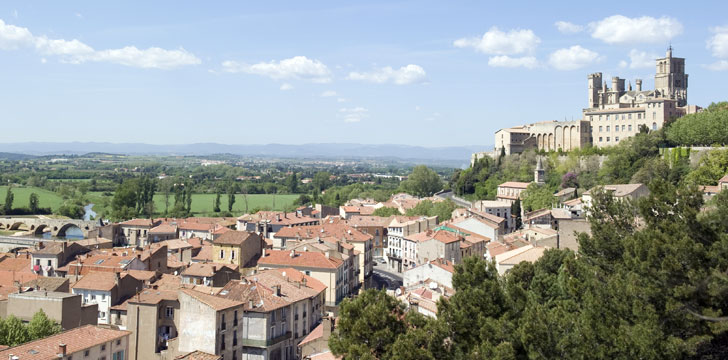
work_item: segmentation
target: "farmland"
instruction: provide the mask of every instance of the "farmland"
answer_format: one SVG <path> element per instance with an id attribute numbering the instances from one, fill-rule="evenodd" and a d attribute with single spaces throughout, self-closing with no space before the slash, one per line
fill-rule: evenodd
<path id="1" fill-rule="evenodd" d="M 247 212 L 256 209 L 261 209 L 282 210 L 290 206 L 299 195 L 281 194 L 249 194 L 247 197 Z M 191 209 L 194 214 L 213 214 L 213 208 L 216 194 L 192 194 L 192 200 Z M 235 215 L 240 215 L 246 213 L 246 204 L 245 197 L 241 194 L 237 194 L 232 213 Z M 162 193 L 154 195 L 155 211 L 158 213 L 163 213 L 165 208 L 165 197 Z M 221 197 L 221 203 L 220 207 L 222 211 L 227 211 L 228 207 L 228 197 L 224 193 Z M 169 210 L 174 206 L 174 195 L 169 195 Z"/>
<path id="2" fill-rule="evenodd" d="M 13 206 L 17 208 L 20 207 L 28 207 L 29 203 L 29 197 L 31 193 L 36 193 L 39 198 L 39 207 L 51 207 L 55 212 L 63 203 L 63 198 L 57 193 L 44 189 L 36 187 L 13 187 L 12 191 L 14 195 L 14 199 Z M 0 203 L 4 203 L 8 186 L 0 186 Z"/>

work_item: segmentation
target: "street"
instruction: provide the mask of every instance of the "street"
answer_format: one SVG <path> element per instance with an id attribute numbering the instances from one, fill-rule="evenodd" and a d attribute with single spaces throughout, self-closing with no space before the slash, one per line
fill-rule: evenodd
<path id="1" fill-rule="evenodd" d="M 373 270 L 373 280 L 376 288 L 381 289 L 383 288 L 393 290 L 403 285 L 403 283 L 401 274 L 394 273 L 387 270 L 387 264 L 381 264 L 375 260 Z"/>

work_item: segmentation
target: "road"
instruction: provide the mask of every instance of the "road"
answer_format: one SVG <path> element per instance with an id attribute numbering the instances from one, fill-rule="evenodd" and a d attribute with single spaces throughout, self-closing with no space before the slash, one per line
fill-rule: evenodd
<path id="1" fill-rule="evenodd" d="M 375 287 L 379 289 L 384 288 L 388 289 L 393 290 L 399 287 L 403 284 L 402 274 L 393 273 L 388 271 L 386 264 L 381 264 L 375 260 L 373 271 L 373 280 L 375 284 Z"/>

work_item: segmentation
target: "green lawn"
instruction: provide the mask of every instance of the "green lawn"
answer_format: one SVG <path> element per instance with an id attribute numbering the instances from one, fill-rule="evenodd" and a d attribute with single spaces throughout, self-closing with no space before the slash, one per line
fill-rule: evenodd
<path id="1" fill-rule="evenodd" d="M 269 208 L 275 210 L 282 210 L 286 207 L 291 205 L 300 195 L 294 195 L 251 194 L 247 196 L 248 206 L 248 210 L 251 211 L 255 208 Z M 192 199 L 192 212 L 196 214 L 213 214 L 213 207 L 216 194 L 193 194 Z M 246 211 L 244 196 L 238 193 L 233 208 L 233 214 L 242 214 Z M 163 194 L 155 194 L 154 199 L 156 212 L 164 212 L 165 206 L 165 199 Z M 223 194 L 221 197 L 221 211 L 227 211 L 228 202 L 227 195 Z M 174 196 L 170 193 L 169 202 L 170 211 L 174 204 Z"/>
<path id="2" fill-rule="evenodd" d="M 29 203 L 29 197 L 31 193 L 36 193 L 39 197 L 39 207 L 50 207 L 55 211 L 63 204 L 63 200 L 61 196 L 51 191 L 35 187 L 13 187 L 12 190 L 14 197 L 13 207 L 28 207 Z M 8 186 L 0 186 L 0 203 L 4 203 Z"/>

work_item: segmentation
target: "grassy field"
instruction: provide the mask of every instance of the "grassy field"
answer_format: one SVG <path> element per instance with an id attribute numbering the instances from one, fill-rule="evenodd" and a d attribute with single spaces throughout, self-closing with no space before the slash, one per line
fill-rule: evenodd
<path id="1" fill-rule="evenodd" d="M 283 195 L 261 194 L 247 195 L 248 211 L 251 211 L 256 208 L 269 208 L 275 210 L 282 210 L 286 207 L 290 206 L 300 195 Z M 192 199 L 192 212 L 196 214 L 213 214 L 213 207 L 216 194 L 193 194 Z M 237 194 L 233 209 L 233 214 L 243 214 L 246 210 L 245 200 L 243 194 Z M 158 212 L 163 212 L 165 208 L 165 199 L 163 194 L 156 194 L 154 198 L 155 204 L 155 210 Z M 227 211 L 228 207 L 227 195 L 223 194 L 221 197 L 221 211 Z M 169 205 L 170 211 L 174 204 L 174 196 L 170 194 L 169 201 Z"/>
<path id="2" fill-rule="evenodd" d="M 48 190 L 34 187 L 13 187 L 12 190 L 14 197 L 13 207 L 28 207 L 29 203 L 29 197 L 31 193 L 36 193 L 39 197 L 39 207 L 50 207 L 54 210 L 57 210 L 63 203 L 63 199 L 57 194 Z M 0 203 L 4 203 L 8 186 L 0 186 Z"/>

